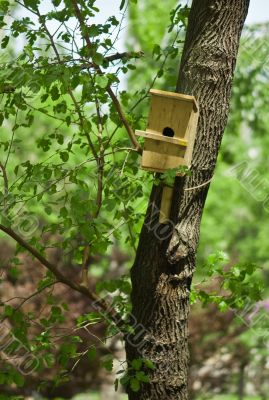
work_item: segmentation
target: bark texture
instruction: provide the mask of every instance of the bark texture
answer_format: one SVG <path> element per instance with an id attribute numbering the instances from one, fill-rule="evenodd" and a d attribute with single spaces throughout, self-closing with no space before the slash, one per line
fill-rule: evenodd
<path id="1" fill-rule="evenodd" d="M 136 258 L 131 273 L 133 288 L 132 297 L 134 334 L 126 337 L 127 359 L 143 358 L 153 360 L 156 369 L 146 371 L 150 376 L 150 384 L 144 384 L 138 393 L 128 389 L 129 400 L 188 400 L 187 380 L 188 370 L 188 335 L 187 322 L 189 310 L 189 294 L 192 277 L 195 267 L 195 259 L 199 238 L 200 223 L 206 197 L 215 166 L 220 145 L 228 115 L 233 74 L 235 66 L 241 32 L 248 10 L 249 0 L 193 0 L 177 84 L 177 91 L 195 96 L 199 103 L 200 111 L 197 136 L 194 148 L 191 176 L 176 179 L 175 185 L 170 226 L 158 225 L 158 210 L 160 205 L 161 187 L 153 187 L 144 225 L 141 232 Z"/>

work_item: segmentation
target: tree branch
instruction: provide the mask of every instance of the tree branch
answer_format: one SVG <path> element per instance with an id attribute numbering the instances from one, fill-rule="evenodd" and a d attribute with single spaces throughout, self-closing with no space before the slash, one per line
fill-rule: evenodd
<path id="1" fill-rule="evenodd" d="M 144 56 L 144 53 L 141 51 L 137 52 L 128 52 L 116 53 L 106 57 L 104 57 L 104 61 L 109 63 L 110 62 L 116 61 L 124 59 L 130 59 L 134 58 L 135 59 L 140 58 Z M 85 69 L 92 68 L 96 69 L 96 64 L 92 62 L 88 63 L 83 63 L 79 65 L 76 66 L 79 66 L 82 70 Z M 64 62 L 63 60 L 62 65 Z"/>
<path id="2" fill-rule="evenodd" d="M 69 88 L 68 87 L 68 92 L 72 100 L 80 121 L 81 128 L 84 132 L 86 136 L 89 145 L 94 156 L 97 162 L 98 156 L 96 151 L 91 140 L 89 133 L 85 130 L 84 126 L 83 119 L 80 108 L 74 95 L 71 89 Z M 51 45 L 53 49 L 57 59 L 59 63 L 61 62 L 61 58 L 56 46 L 54 42 L 53 36 L 52 36 L 45 23 L 45 22 L 42 21 L 40 12 L 38 11 L 37 10 L 37 14 L 39 17 L 40 23 L 43 27 L 46 32 L 51 43 Z"/>
<path id="3" fill-rule="evenodd" d="M 140 52 L 126 52 L 118 53 L 120 52 L 111 55 L 104 58 L 105 61 L 109 62 L 117 60 L 126 58 L 127 59 L 135 58 L 140 58 L 144 56 L 144 52 L 142 51 L 138 51 Z"/>
<path id="4" fill-rule="evenodd" d="M 111 308 L 109 304 L 107 304 L 105 300 L 101 299 L 97 294 L 91 291 L 85 286 L 79 284 L 70 279 L 65 276 L 59 271 L 55 265 L 50 262 L 43 256 L 33 247 L 9 227 L 0 224 L 0 230 L 4 232 L 18 243 L 22 247 L 25 249 L 45 267 L 51 272 L 52 272 L 58 281 L 64 284 L 70 288 L 82 294 L 92 301 L 96 302 L 100 308 L 104 311 L 119 328 L 123 328 L 124 322 L 115 310 Z"/>

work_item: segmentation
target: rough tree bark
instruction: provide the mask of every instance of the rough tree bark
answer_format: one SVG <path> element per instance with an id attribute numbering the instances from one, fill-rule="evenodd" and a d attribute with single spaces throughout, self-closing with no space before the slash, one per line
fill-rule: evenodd
<path id="1" fill-rule="evenodd" d="M 188 335 L 187 322 L 189 310 L 189 297 L 191 281 L 195 267 L 195 260 L 199 237 L 200 223 L 206 197 L 215 166 L 220 145 L 228 115 L 233 74 L 237 56 L 240 37 L 249 6 L 249 0 L 193 0 L 177 84 L 177 92 L 194 95 L 199 102 L 200 114 L 191 170 L 193 175 L 176 179 L 171 216 L 172 223 L 167 227 L 158 223 L 158 209 L 160 205 L 161 188 L 153 186 L 150 201 L 140 239 L 135 261 L 131 273 L 132 285 L 133 322 L 136 334 L 127 336 L 126 341 L 127 360 L 143 357 L 152 360 L 155 364 L 155 369 L 150 372 L 150 384 L 144 384 L 138 393 L 128 389 L 129 400 L 188 400 L 187 380 L 188 372 Z"/>

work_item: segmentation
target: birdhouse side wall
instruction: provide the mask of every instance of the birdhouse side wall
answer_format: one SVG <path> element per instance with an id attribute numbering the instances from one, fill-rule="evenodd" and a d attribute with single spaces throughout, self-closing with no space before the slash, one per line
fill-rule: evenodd
<path id="1" fill-rule="evenodd" d="M 186 139 L 188 141 L 188 145 L 185 153 L 184 160 L 186 166 L 190 167 L 191 165 L 193 152 L 194 144 L 196 136 L 199 113 L 198 111 L 192 111 L 188 126 L 187 128 Z"/>

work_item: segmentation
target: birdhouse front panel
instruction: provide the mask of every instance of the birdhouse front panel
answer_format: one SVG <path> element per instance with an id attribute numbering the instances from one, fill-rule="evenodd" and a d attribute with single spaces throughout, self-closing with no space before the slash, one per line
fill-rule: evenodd
<path id="1" fill-rule="evenodd" d="M 176 168 L 182 165 L 190 166 L 198 118 L 198 107 L 194 97 L 183 95 L 176 93 L 157 90 L 150 90 L 151 100 L 148 124 L 146 131 L 136 131 L 137 135 L 145 137 L 145 143 L 142 156 L 141 167 L 150 171 L 163 172 L 168 169 Z"/>
<path id="2" fill-rule="evenodd" d="M 193 106 L 191 102 L 187 103 L 183 101 L 180 101 L 177 99 L 167 97 L 164 102 L 164 98 L 160 96 L 153 95 L 151 100 L 151 104 L 147 129 L 161 133 L 164 135 L 172 137 L 185 138 L 186 132 L 190 117 L 192 112 Z"/>
<path id="3" fill-rule="evenodd" d="M 172 169 L 177 167 L 179 162 L 179 158 L 183 159 L 185 154 L 186 148 L 182 146 L 178 147 L 173 144 L 151 139 L 147 139 L 145 142 L 142 158 L 142 168 L 161 172 L 168 169 Z"/>

